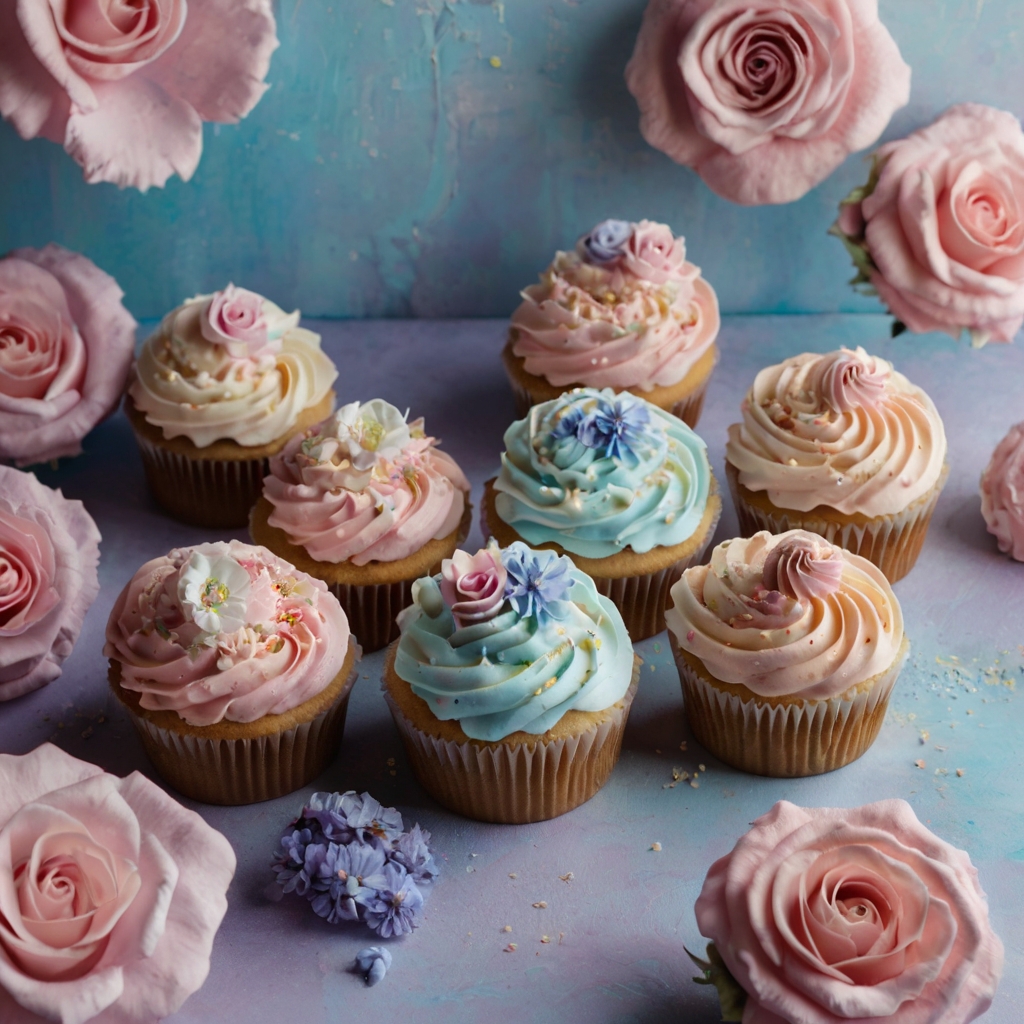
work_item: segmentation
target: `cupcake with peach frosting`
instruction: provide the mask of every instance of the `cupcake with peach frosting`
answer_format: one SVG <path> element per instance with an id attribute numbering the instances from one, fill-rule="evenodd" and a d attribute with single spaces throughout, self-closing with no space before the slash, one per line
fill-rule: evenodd
<path id="1" fill-rule="evenodd" d="M 422 418 L 409 423 L 405 414 L 381 399 L 349 403 L 326 420 L 293 437 L 280 454 L 272 458 L 261 496 L 251 515 L 253 540 L 275 551 L 306 572 L 325 581 L 345 609 L 366 651 L 384 647 L 397 634 L 396 615 L 411 602 L 411 582 L 436 568 L 453 553 L 469 518 L 469 483 L 455 462 L 425 432 Z"/>
<path id="2" fill-rule="evenodd" d="M 320 336 L 298 326 L 300 312 L 287 313 L 255 292 L 229 285 L 225 290 L 191 299 L 167 315 L 156 332 L 143 344 L 130 381 L 126 406 L 143 457 L 148 483 L 158 502 L 179 520 L 215 528 L 243 526 L 259 492 L 269 457 L 279 452 L 293 434 L 322 419 L 333 407 L 336 368 L 320 347 Z"/>
<path id="3" fill-rule="evenodd" d="M 125 706 L 160 774 L 180 792 L 209 803 L 247 803 L 282 795 L 306 784 L 327 766 L 340 741 L 359 651 L 342 608 L 324 585 L 263 548 L 230 541 L 177 549 L 142 566 L 119 595 L 108 620 L 104 653 L 110 660 L 110 684 L 115 695 Z"/>
<path id="4" fill-rule="evenodd" d="M 777 535 L 761 532 L 748 539 L 736 538 L 716 546 L 709 564 L 688 569 L 674 588 L 666 620 L 680 675 L 689 720 L 698 740 L 723 760 L 743 770 L 772 776 L 804 776 L 834 770 L 862 755 L 878 734 L 893 686 L 909 648 L 899 604 L 884 574 L 872 563 L 806 531 L 796 530 Z"/>
<path id="5" fill-rule="evenodd" d="M 726 449 L 727 474 L 739 516 L 741 532 L 748 536 L 761 529 L 779 533 L 792 529 L 807 529 L 878 564 L 892 583 L 909 573 L 919 555 L 935 505 L 948 474 L 946 437 L 941 419 L 930 398 L 888 363 L 858 347 L 823 354 L 805 353 L 760 371 L 741 406 L 742 421 L 730 427 Z"/>
<path id="6" fill-rule="evenodd" d="M 1000 551 L 1007 553 L 1016 561 L 1024 561 L 1024 422 L 1014 425 L 996 447 L 980 481 L 981 509 L 989 533 L 995 537 Z"/>
<path id="7" fill-rule="evenodd" d="M 573 251 L 558 253 L 537 284 L 527 287 L 511 320 L 509 338 L 503 356 L 520 415 L 525 416 L 530 406 L 556 398 L 564 391 L 583 386 L 633 392 L 695 426 L 700 414 L 705 389 L 717 359 L 716 339 L 720 324 L 717 297 L 696 266 L 686 260 L 685 243 L 665 225 L 645 220 L 635 223 L 607 219 L 580 240 Z"/>

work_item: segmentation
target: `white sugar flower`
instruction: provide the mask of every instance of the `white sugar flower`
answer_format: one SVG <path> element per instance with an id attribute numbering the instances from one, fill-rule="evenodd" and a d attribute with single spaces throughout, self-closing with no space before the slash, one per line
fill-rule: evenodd
<path id="1" fill-rule="evenodd" d="M 247 602 L 251 584 L 248 572 L 234 559 L 225 555 L 212 559 L 198 551 L 193 551 L 179 578 L 178 594 L 183 610 L 201 630 L 208 634 L 233 633 L 246 625 Z"/>
<path id="2" fill-rule="evenodd" d="M 394 459 L 413 440 L 418 427 L 420 437 L 422 432 L 420 420 L 411 425 L 406 422 L 406 416 L 395 407 L 379 398 L 366 403 L 353 402 L 338 410 L 331 420 L 321 426 L 322 433 L 309 440 L 304 450 L 306 455 L 319 461 L 329 460 L 335 463 L 338 484 L 348 490 L 362 491 L 369 483 L 379 462 Z"/>

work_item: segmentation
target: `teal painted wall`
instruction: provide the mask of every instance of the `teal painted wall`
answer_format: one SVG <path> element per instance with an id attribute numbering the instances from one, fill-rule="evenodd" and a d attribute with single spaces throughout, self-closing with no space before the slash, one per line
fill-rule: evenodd
<path id="1" fill-rule="evenodd" d="M 646 0 L 280 0 L 276 7 L 282 44 L 272 61 L 269 93 L 241 126 L 206 127 L 204 158 L 194 179 L 143 195 L 83 183 L 79 169 L 58 147 L 45 141 L 22 142 L 8 125 L 0 125 L 0 249 L 58 241 L 86 253 L 118 278 L 137 317 L 157 316 L 189 294 L 212 289 L 232 278 L 313 316 L 505 316 L 551 255 L 604 216 L 663 219 L 687 237 L 689 251 L 731 312 L 878 310 L 845 287 L 851 270 L 839 243 L 825 236 L 839 198 L 867 175 L 862 156 L 852 156 L 833 177 L 796 204 L 779 208 L 741 209 L 716 198 L 693 174 L 645 145 L 637 130 L 638 114 L 622 78 Z M 1024 40 L 1020 32 L 1023 0 L 881 0 L 881 14 L 914 71 L 912 101 L 890 125 L 889 138 L 927 122 L 952 102 L 971 98 L 1024 114 Z"/>

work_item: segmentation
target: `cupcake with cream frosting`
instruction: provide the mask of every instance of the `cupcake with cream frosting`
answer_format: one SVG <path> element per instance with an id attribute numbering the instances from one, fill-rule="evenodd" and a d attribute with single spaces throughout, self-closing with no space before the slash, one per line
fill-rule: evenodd
<path id="1" fill-rule="evenodd" d="M 861 756 L 877 737 L 896 678 L 909 649 L 900 607 L 885 576 L 874 564 L 807 531 L 795 530 L 777 535 L 761 532 L 748 539 L 736 538 L 716 545 L 709 564 L 690 568 L 672 590 L 672 606 L 665 616 L 681 679 L 688 718 L 697 740 L 723 761 L 755 774 L 785 777 L 815 775 L 838 768 Z"/>
<path id="2" fill-rule="evenodd" d="M 104 654 L 110 659 L 110 687 L 132 719 L 160 775 L 180 792 L 208 803 L 238 804 L 273 798 L 306 785 L 329 765 L 340 741 L 359 651 L 343 610 L 324 585 L 263 548 L 230 541 L 177 549 L 142 566 L 120 594 L 108 619 Z"/>
<path id="3" fill-rule="evenodd" d="M 256 293 L 229 285 L 224 291 L 191 299 L 170 313 L 141 349 L 129 385 L 126 409 L 140 447 L 149 487 L 160 504 L 180 521 L 215 528 L 243 526 L 259 494 L 268 459 L 281 450 L 293 434 L 324 418 L 333 409 L 336 368 L 321 349 L 319 335 L 299 327 L 299 311 L 289 314 Z"/>
<path id="4" fill-rule="evenodd" d="M 413 589 L 414 603 L 400 615 L 401 638 L 388 651 L 383 677 L 384 692 L 419 781 L 439 802 L 463 815 L 485 821 L 523 823 L 555 817 L 590 799 L 606 781 L 618 758 L 626 720 L 636 687 L 639 664 L 617 609 L 569 559 L 549 551 L 535 551 L 518 542 L 502 550 L 493 545 L 472 555 L 460 550 L 444 562 L 440 574 L 419 579 Z"/>
<path id="5" fill-rule="evenodd" d="M 558 252 L 538 283 L 526 288 L 512 319 L 503 358 L 520 414 L 525 416 L 530 406 L 557 398 L 563 391 L 582 386 L 633 392 L 695 426 L 702 407 L 705 389 L 717 359 L 716 339 L 720 324 L 717 297 L 696 266 L 686 261 L 684 240 L 663 223 L 610 220 L 600 223 L 569 252 Z"/>
<path id="6" fill-rule="evenodd" d="M 685 567 L 699 560 L 716 527 L 722 506 L 703 441 L 680 419 L 631 394 L 580 388 L 537 406 L 507 430 L 500 474 L 486 485 L 483 527 L 503 545 L 518 540 L 569 555 L 577 566 L 593 579 L 600 593 L 611 598 L 623 616 L 634 642 L 662 631 L 669 590 Z"/>
<path id="7" fill-rule="evenodd" d="M 741 532 L 748 536 L 763 529 L 778 533 L 797 528 L 816 532 L 844 548 L 872 560 L 893 583 L 910 571 L 919 555 L 935 505 L 948 474 L 946 437 L 941 419 L 931 399 L 885 361 L 860 349 L 844 349 L 825 354 L 804 353 L 759 372 L 741 407 L 743 421 L 730 427 L 726 449 L 727 475 L 738 512 Z"/>
<path id="8" fill-rule="evenodd" d="M 1000 551 L 1007 553 L 1016 561 L 1024 561 L 1024 422 L 1014 425 L 996 447 L 980 481 L 981 509 L 989 533 L 995 537 Z"/>
<path id="9" fill-rule="evenodd" d="M 406 414 L 381 399 L 349 403 L 326 420 L 295 436 L 280 454 L 270 460 L 270 470 L 251 518 L 252 538 L 328 584 L 341 603 L 366 651 L 378 650 L 397 636 L 396 615 L 411 602 L 411 584 L 422 575 L 438 571 L 442 560 L 452 555 L 468 524 L 470 485 L 456 463 L 425 432 L 422 418 L 409 424 Z"/>

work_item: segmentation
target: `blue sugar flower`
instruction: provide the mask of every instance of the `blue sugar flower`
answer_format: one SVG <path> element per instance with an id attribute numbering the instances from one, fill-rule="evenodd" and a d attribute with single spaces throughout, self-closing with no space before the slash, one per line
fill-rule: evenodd
<path id="1" fill-rule="evenodd" d="M 385 884 L 363 901 L 367 925 L 384 938 L 409 934 L 421 923 L 423 898 L 414 881 L 399 864 L 392 862 L 385 866 Z"/>
<path id="2" fill-rule="evenodd" d="M 385 852 L 375 844 L 354 842 L 344 846 L 332 843 L 326 847 L 322 876 L 327 883 L 311 901 L 313 911 L 333 925 L 343 920 L 354 921 L 359 919 L 359 905 L 375 895 L 377 890 L 387 885 Z"/>
<path id="3" fill-rule="evenodd" d="M 399 838 L 391 855 L 392 861 L 402 866 L 418 885 L 430 885 L 440 873 L 429 847 L 430 833 L 421 829 L 417 823 L 410 831 Z"/>
<path id="4" fill-rule="evenodd" d="M 354 838 L 362 840 L 368 833 L 388 845 L 403 833 L 403 824 L 401 815 L 396 809 L 384 807 L 367 793 L 360 795 L 351 790 L 344 793 L 313 793 L 303 811 L 303 819 L 317 822 L 326 837 L 336 842 L 347 842 Z"/>
<path id="5" fill-rule="evenodd" d="M 585 418 L 585 414 L 579 402 L 567 408 L 550 434 L 551 441 L 556 442 L 565 438 L 576 436 L 580 425 Z"/>
<path id="6" fill-rule="evenodd" d="M 517 540 L 502 551 L 502 561 L 507 573 L 505 595 L 522 619 L 535 615 L 539 624 L 550 618 L 562 618 L 553 606 L 566 599 L 569 589 L 575 582 L 569 574 L 573 564 L 567 557 L 558 555 L 550 551 L 535 551 Z"/>
<path id="7" fill-rule="evenodd" d="M 392 964 L 392 954 L 386 947 L 372 946 L 364 949 L 356 954 L 356 968 L 363 975 L 367 986 L 371 987 L 381 981 Z"/>
<path id="8" fill-rule="evenodd" d="M 628 461 L 637 459 L 641 450 L 649 444 L 644 431 L 650 423 L 650 415 L 645 405 L 626 393 L 617 397 L 612 403 L 600 398 L 597 406 L 578 427 L 578 437 L 582 444 L 593 449 L 603 449 L 605 457 Z"/>
<path id="9" fill-rule="evenodd" d="M 598 224 L 583 240 L 583 245 L 588 262 L 600 265 L 612 263 L 621 257 L 633 233 L 632 225 L 628 221 L 609 219 Z"/>

